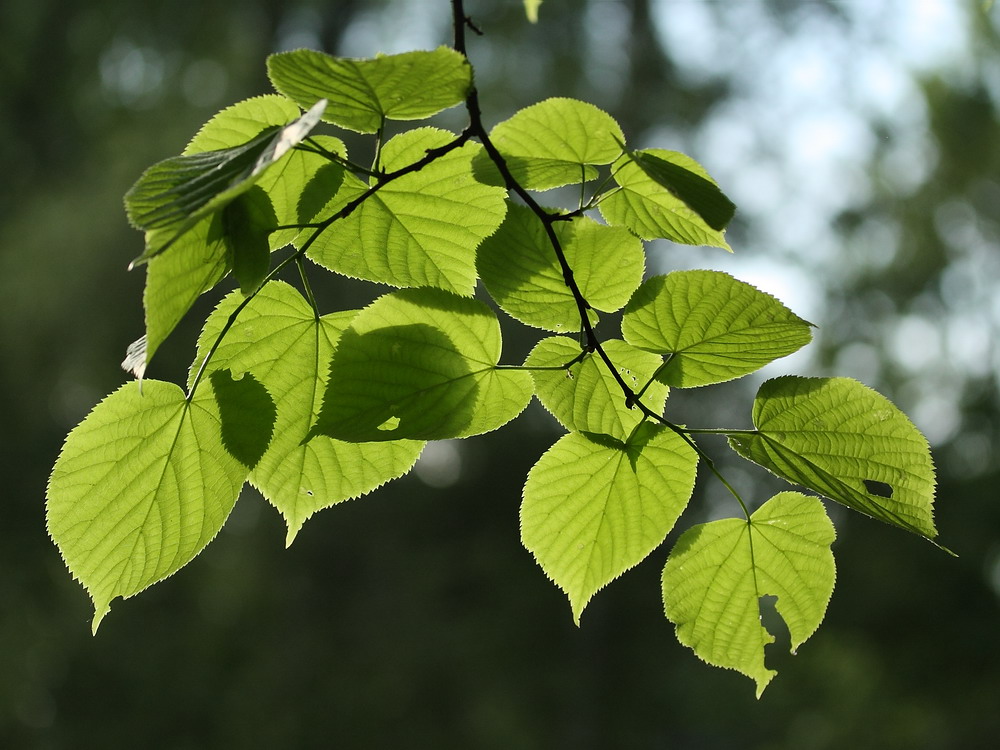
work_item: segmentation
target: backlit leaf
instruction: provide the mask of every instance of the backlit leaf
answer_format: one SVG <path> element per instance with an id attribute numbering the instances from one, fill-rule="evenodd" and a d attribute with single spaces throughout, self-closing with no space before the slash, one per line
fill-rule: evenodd
<path id="1" fill-rule="evenodd" d="M 678 271 L 649 279 L 638 290 L 626 307 L 622 322 L 623 338 L 633 345 L 669 357 L 657 379 L 674 387 L 693 387 L 730 380 L 750 373 L 774 360 L 796 351 L 811 340 L 810 324 L 795 315 L 778 300 L 748 284 L 719 271 Z"/>
<path id="2" fill-rule="evenodd" d="M 274 88 L 307 109 L 323 97 L 330 101 L 322 119 L 350 130 L 363 133 L 374 133 L 382 128 L 386 119 L 399 120 L 422 119 L 463 102 L 471 85 L 471 68 L 465 57 L 453 49 L 441 47 L 433 51 L 415 51 L 366 59 L 338 58 L 316 51 L 303 49 L 271 55 L 267 62 L 268 73 Z"/>
<path id="3" fill-rule="evenodd" d="M 501 352 L 500 327 L 495 315 L 484 303 L 431 288 L 401 290 L 384 296 L 360 312 L 340 338 L 330 365 L 330 377 L 315 432 L 350 441 L 375 441 L 406 438 L 424 440 L 463 437 L 494 430 L 516 417 L 526 406 L 532 394 L 532 380 L 527 372 L 496 368 Z"/>
<path id="4" fill-rule="evenodd" d="M 576 623 L 587 603 L 597 591 L 645 558 L 654 549 L 661 544 L 688 503 L 694 484 L 697 462 L 695 451 L 675 432 L 645 423 L 626 444 L 610 438 L 569 433 L 552 446 L 529 472 L 520 513 L 522 541 L 545 572 L 568 596 Z"/>
<path id="5" fill-rule="evenodd" d="M 523 323 L 552 331 L 571 331 L 580 329 L 580 314 L 575 298 L 567 285 L 551 241 L 541 221 L 526 207 L 509 204 L 507 217 L 496 233 L 486 239 L 477 252 L 476 267 L 491 296 L 504 311 Z M 555 233 L 582 293 L 593 309 L 610 312 L 620 309 L 640 284 L 644 268 L 645 257 L 641 242 L 623 228 L 608 227 L 581 216 L 571 221 L 559 221 L 554 224 Z"/>
<path id="6" fill-rule="evenodd" d="M 94 631 L 115 597 L 128 598 L 177 571 L 194 557 L 216 535 L 230 513 L 249 469 L 224 446 L 222 419 L 213 389 L 204 387 L 190 404 L 178 386 L 155 380 L 145 380 L 140 394 L 138 384 L 128 383 L 105 399 L 69 434 L 50 477 L 47 494 L 47 526 L 72 574 L 87 588 L 95 606 Z M 252 454 L 252 442 L 242 444 Z"/>
<path id="7" fill-rule="evenodd" d="M 543 190 L 594 179 L 597 175 L 597 166 L 609 164 L 621 155 L 624 136 L 618 123 L 609 115 L 592 104 L 568 98 L 551 98 L 523 109 L 493 128 L 489 137 L 501 154 L 515 179 L 526 189 Z M 488 158 L 484 152 L 475 161 L 478 177 L 491 184 L 500 184 L 498 175 L 490 166 Z"/>
<path id="8" fill-rule="evenodd" d="M 684 244 L 716 246 L 731 251 L 722 231 L 713 228 L 693 209 L 673 192 L 648 174 L 634 159 L 626 155 L 617 160 L 612 168 L 620 189 L 613 191 L 599 203 L 599 207 L 602 215 L 609 224 L 625 226 L 640 237 L 647 240 L 661 238 Z M 634 153 L 647 154 L 672 164 L 714 183 L 704 169 L 690 157 L 676 152 L 656 149 Z"/>
<path id="9" fill-rule="evenodd" d="M 301 142 L 318 121 L 326 102 L 320 101 L 300 118 L 282 128 L 267 128 L 247 142 L 220 150 L 187 153 L 160 162 L 147 169 L 125 196 L 126 213 L 132 225 L 147 232 L 146 250 L 133 264 L 143 262 L 163 252 L 205 217 L 221 209 L 252 186 L 271 167 L 287 155 L 294 146 Z"/>
<path id="10" fill-rule="evenodd" d="M 830 547 L 835 538 L 834 528 L 819 499 L 792 492 L 782 492 L 754 511 L 749 522 L 741 519 L 725 519 L 695 526 L 684 532 L 670 554 L 661 578 L 666 617 L 676 625 L 678 639 L 709 664 L 739 671 L 755 681 L 758 698 L 776 672 L 765 667 L 765 646 L 775 639 L 761 624 L 760 596 L 777 596 L 776 608 L 789 629 L 792 653 L 817 630 L 827 608 L 835 582 L 835 563 Z"/>
<path id="11" fill-rule="evenodd" d="M 410 470 L 424 443 L 406 440 L 371 443 L 347 443 L 322 435 L 308 436 L 318 414 L 327 382 L 328 363 L 341 334 L 355 315 L 355 311 L 333 313 L 317 319 L 309 304 L 292 287 L 281 282 L 269 282 L 240 313 L 207 367 L 207 373 L 222 370 L 252 374 L 272 395 L 277 410 L 273 441 L 250 472 L 250 482 L 282 513 L 288 527 L 287 544 L 291 543 L 304 522 L 316 511 L 369 492 Z M 192 368 L 192 377 L 211 346 L 242 299 L 238 294 L 229 294 L 207 320 L 199 342 L 198 356 Z"/>
<path id="12" fill-rule="evenodd" d="M 731 435 L 730 444 L 739 454 L 790 481 L 809 488 L 862 513 L 930 539 L 936 535 L 932 517 L 935 486 L 935 475 L 927 441 L 907 417 L 888 399 L 856 381 L 846 378 L 782 377 L 765 382 L 758 391 L 753 408 L 754 432 Z"/>
<path id="13" fill-rule="evenodd" d="M 644 417 L 638 408 L 628 408 L 623 391 L 597 353 L 589 353 L 566 369 L 561 368 L 581 355 L 580 343 L 568 337 L 557 336 L 544 339 L 535 346 L 524 364 L 530 368 L 548 367 L 561 369 L 530 370 L 539 400 L 563 426 L 572 431 L 602 433 L 624 441 Z M 619 374 L 633 391 L 637 391 L 650 379 L 662 360 L 656 355 L 636 349 L 619 340 L 609 340 L 601 344 L 619 370 Z M 657 413 L 662 412 L 668 389 L 660 383 L 653 383 L 643 396 L 643 403 Z"/>
<path id="14" fill-rule="evenodd" d="M 470 297 L 476 280 L 475 248 L 502 223 L 506 210 L 503 190 L 481 184 L 471 176 L 470 161 L 481 147 L 469 142 L 421 169 L 386 184 L 344 219 L 332 223 L 308 249 L 308 257 L 323 266 L 344 275 L 401 287 L 432 286 Z M 382 152 L 384 167 L 391 172 L 425 158 L 427 149 L 443 146 L 455 138 L 451 133 L 430 128 L 419 128 L 399 135 L 387 143 Z M 348 174 L 339 194 L 322 213 L 331 214 L 370 187 Z"/>
<path id="15" fill-rule="evenodd" d="M 677 163 L 660 157 L 652 152 L 637 151 L 627 153 L 646 174 L 693 210 L 712 230 L 724 230 L 735 213 L 736 206 L 718 187 L 712 180 Z"/>

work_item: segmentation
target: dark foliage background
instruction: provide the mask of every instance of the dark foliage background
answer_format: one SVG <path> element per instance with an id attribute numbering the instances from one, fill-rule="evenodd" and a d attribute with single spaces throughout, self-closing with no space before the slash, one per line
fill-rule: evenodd
<path id="1" fill-rule="evenodd" d="M 909 535 L 836 511 L 839 580 L 826 622 L 795 658 L 771 646 L 768 657 L 781 673 L 758 703 L 749 680 L 705 666 L 678 644 L 658 602 L 658 576 L 669 544 L 594 599 L 577 630 L 564 600 L 518 543 L 517 511 L 524 474 L 558 434 L 537 406 L 498 434 L 433 448 L 417 472 L 366 498 L 319 513 L 286 551 L 279 516 L 255 495 L 245 494 L 220 537 L 184 571 L 133 600 L 117 603 L 97 637 L 89 635 L 90 605 L 44 532 L 44 485 L 64 435 L 125 377 L 118 367 L 126 344 L 141 333 L 141 273 L 124 272 L 142 239 L 127 228 L 119 198 L 147 164 L 178 152 L 200 124 L 228 103 L 269 90 L 262 60 L 270 52 L 304 45 L 361 57 L 450 41 L 446 0 L 170 2 L 7 0 L 0 9 L 0 354 L 2 508 L 0 527 L 0 746 L 14 748 L 480 747 L 485 748 L 993 748 L 1000 730 L 998 433 L 997 367 L 1000 171 L 998 12 L 980 1 L 887 2 L 746 0 L 548 0 L 533 28 L 515 0 L 467 3 L 486 36 L 469 40 L 487 118 L 493 123 L 546 96 L 575 96 L 603 106 L 621 121 L 633 145 L 682 149 L 706 164 L 742 209 L 729 237 L 737 254 L 658 245 L 650 271 L 712 265 L 771 290 L 820 327 L 817 344 L 773 372 L 856 376 L 894 399 L 931 438 L 941 474 L 937 516 L 943 542 L 961 554 L 955 561 Z M 707 425 L 746 424 L 755 380 L 706 393 L 676 394 L 675 419 Z M 151 376 L 179 380 L 211 299 L 163 346 Z M 735 511 L 704 476 L 686 523 Z M 370 288 L 330 283 L 320 294 L 330 307 L 365 304 Z M 732 478 L 759 500 L 776 484 L 734 464 Z M 509 340 L 512 362 L 532 343 L 518 333 Z"/>

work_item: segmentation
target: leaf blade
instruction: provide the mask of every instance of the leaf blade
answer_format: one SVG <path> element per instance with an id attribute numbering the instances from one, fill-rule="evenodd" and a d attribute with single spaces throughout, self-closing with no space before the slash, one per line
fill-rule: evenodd
<path id="1" fill-rule="evenodd" d="M 643 559 L 662 542 L 686 506 L 694 486 L 697 458 L 693 449 L 672 431 L 645 425 L 628 443 L 573 432 L 563 437 L 543 455 L 527 475 L 520 515 L 522 542 L 545 572 L 568 596 L 575 623 L 594 594 Z"/>
<path id="2" fill-rule="evenodd" d="M 797 316 L 775 298 L 723 272 L 694 270 L 676 271 L 649 279 L 638 290 L 626 306 L 622 322 L 623 338 L 634 346 L 670 357 L 657 379 L 673 387 L 695 387 L 727 381 L 746 375 L 775 360 L 792 353 L 811 341 L 810 324 Z"/>
<path id="3" fill-rule="evenodd" d="M 807 378 L 788 376 L 764 382 L 755 398 L 753 414 L 757 432 L 730 436 L 730 444 L 737 453 L 790 481 L 810 488 L 856 511 L 932 540 L 936 535 L 933 520 L 935 481 L 934 469 L 927 441 L 907 417 L 886 398 L 849 378 Z M 881 484 L 887 485 L 892 492 L 886 492 Z M 879 484 L 865 485 L 865 480 Z"/>
<path id="4" fill-rule="evenodd" d="M 666 618 L 675 624 L 678 639 L 709 664 L 735 670 L 755 680 L 758 699 L 776 672 L 765 667 L 764 647 L 775 639 L 760 623 L 759 598 L 766 595 L 778 596 L 777 609 L 789 628 L 792 652 L 817 630 L 831 598 L 835 580 L 835 565 L 830 546 L 835 538 L 835 531 L 819 499 L 792 492 L 782 492 L 770 499 L 753 513 L 749 520 L 725 519 L 691 527 L 680 537 L 665 565 L 661 581 Z"/>

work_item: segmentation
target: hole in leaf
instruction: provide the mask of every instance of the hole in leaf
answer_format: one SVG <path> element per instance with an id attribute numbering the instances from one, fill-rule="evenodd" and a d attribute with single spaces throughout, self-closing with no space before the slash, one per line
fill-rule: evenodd
<path id="1" fill-rule="evenodd" d="M 387 431 L 395 430 L 399 425 L 400 421 L 399 417 L 394 416 L 389 418 L 379 425 L 377 427 L 378 430 Z"/>
<path id="2" fill-rule="evenodd" d="M 863 483 L 869 494 L 884 498 L 891 498 L 893 495 L 893 489 L 891 485 L 880 481 L 875 480 L 865 479 Z"/>

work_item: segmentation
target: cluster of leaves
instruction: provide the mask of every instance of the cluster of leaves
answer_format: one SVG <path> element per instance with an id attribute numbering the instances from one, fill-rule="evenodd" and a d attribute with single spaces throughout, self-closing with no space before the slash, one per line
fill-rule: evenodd
<path id="1" fill-rule="evenodd" d="M 789 491 L 762 502 L 753 513 L 694 440 L 699 433 L 724 434 L 735 452 L 794 483 L 870 516 L 931 539 L 934 474 L 927 443 L 906 417 L 886 399 L 851 379 L 783 377 L 765 382 L 753 402 L 753 429 L 687 428 L 664 417 L 669 390 L 702 387 L 742 377 L 808 343 L 811 326 L 769 295 L 720 271 L 683 271 L 645 278 L 645 239 L 728 248 L 723 232 L 735 209 L 701 166 L 685 155 L 665 150 L 631 151 L 613 117 L 587 103 L 558 97 L 528 107 L 486 132 L 464 49 L 465 16 L 456 2 L 456 46 L 356 61 L 302 49 L 270 56 L 267 70 L 277 93 L 243 101 L 213 116 L 179 156 L 150 167 L 126 196 L 128 219 L 145 234 L 145 336 L 130 348 L 125 366 L 138 376 L 103 400 L 68 436 L 48 483 L 48 528 L 73 575 L 83 583 L 95 604 L 94 630 L 117 597 L 128 598 L 183 567 L 219 532 L 247 481 L 285 517 L 288 545 L 313 512 L 369 492 L 412 468 L 426 441 L 470 437 L 507 425 L 535 396 L 567 432 L 537 462 L 526 477 L 520 516 L 523 543 L 568 598 L 576 621 L 593 595 L 660 546 L 689 503 L 701 462 L 733 496 L 744 516 L 693 526 L 681 535 L 662 570 L 663 605 L 681 640 L 711 664 L 737 669 L 755 680 L 759 695 L 774 674 L 764 666 L 764 646 L 773 640 L 759 620 L 759 598 L 773 594 L 796 647 L 816 631 L 834 586 L 833 527 L 819 498 Z M 200 295 L 232 277 L 236 285 L 205 321 L 186 386 L 142 378 L 155 352 Z M 315 268 L 396 288 L 360 310 L 323 312 L 309 287 Z M 503 363 L 498 311 L 545 333 L 522 364 Z M 464 102 L 470 122 L 460 134 L 422 125 L 385 139 L 386 122 L 422 120 Z M 372 166 L 352 162 L 342 139 L 314 131 L 323 123 L 374 137 Z M 544 206 L 539 194 L 569 186 L 581 197 L 574 208 Z M 598 336 L 600 314 L 622 311 L 620 338 Z M 276 278 L 291 265 L 299 269 L 299 288 Z M 473 295 L 480 280 L 493 306 Z"/>

